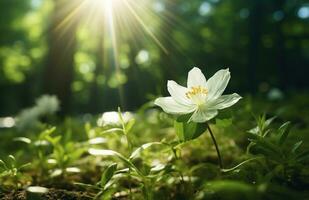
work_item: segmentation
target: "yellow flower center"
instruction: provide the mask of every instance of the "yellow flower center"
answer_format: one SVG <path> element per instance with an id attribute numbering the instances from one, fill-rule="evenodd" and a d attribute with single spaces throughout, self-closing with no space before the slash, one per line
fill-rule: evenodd
<path id="1" fill-rule="evenodd" d="M 191 87 L 191 88 L 187 93 L 186 91 L 186 96 L 187 98 L 192 100 L 196 98 L 203 97 L 205 97 L 207 95 L 208 91 L 207 89 L 201 86 L 196 86 L 198 87 Z"/>

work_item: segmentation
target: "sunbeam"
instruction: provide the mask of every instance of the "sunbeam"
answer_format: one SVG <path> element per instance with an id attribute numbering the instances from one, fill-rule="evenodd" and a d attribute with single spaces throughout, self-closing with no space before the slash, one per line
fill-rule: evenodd
<path id="1" fill-rule="evenodd" d="M 125 105 L 123 84 L 126 82 L 121 81 L 119 75 L 123 74 L 119 59 L 125 56 L 131 59 L 130 64 L 134 65 L 135 60 L 133 56 L 136 56 L 140 49 L 143 49 L 145 45 L 153 45 L 157 47 L 163 55 L 169 56 L 169 49 L 174 48 L 181 52 L 180 44 L 171 40 L 170 33 L 165 33 L 163 30 L 166 24 L 169 28 L 173 23 L 173 18 L 170 22 L 165 14 L 155 11 L 152 6 L 153 1 L 146 0 L 138 2 L 131 0 L 78 0 L 76 1 L 63 1 L 57 9 L 66 14 L 60 17 L 57 24 L 53 27 L 60 37 L 68 30 L 72 24 L 78 23 L 79 29 L 86 29 L 89 34 L 89 42 L 97 40 L 96 48 L 101 48 L 100 55 L 96 58 L 103 60 L 96 66 L 102 69 L 95 72 L 101 73 L 105 70 L 104 75 L 108 81 L 115 75 L 118 85 L 113 87 L 118 87 L 119 99 L 122 106 Z M 124 50 L 124 45 L 128 45 L 129 50 Z M 68 39 L 73 39 L 73 37 Z"/>
<path id="2" fill-rule="evenodd" d="M 154 34 L 148 27 L 145 23 L 141 18 L 135 11 L 127 0 L 123 0 L 123 1 L 131 13 L 134 17 L 140 24 L 145 30 L 149 35 L 162 50 L 167 54 L 168 54 L 168 51 L 164 46 Z"/>
<path id="3" fill-rule="evenodd" d="M 117 4 L 118 2 L 114 0 L 105 0 L 104 3 L 105 15 L 107 22 L 107 26 L 110 37 L 111 37 L 113 57 L 113 61 L 116 72 L 117 73 L 121 73 L 121 71 L 119 65 L 119 56 L 118 52 L 117 37 L 114 22 L 113 12 L 113 8 L 114 4 Z M 123 108 L 124 107 L 125 107 L 124 97 L 124 93 L 122 85 L 119 85 L 118 90 L 119 92 L 120 102 Z"/>

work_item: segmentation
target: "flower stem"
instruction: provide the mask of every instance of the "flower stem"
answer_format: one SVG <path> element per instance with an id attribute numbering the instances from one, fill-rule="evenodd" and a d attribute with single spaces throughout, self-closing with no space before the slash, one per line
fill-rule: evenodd
<path id="1" fill-rule="evenodd" d="M 171 147 L 174 157 L 176 161 L 179 160 L 181 160 L 179 156 L 178 157 L 177 152 L 175 148 L 173 147 Z M 179 171 L 179 174 L 182 182 L 185 183 L 184 178 L 184 177 L 181 171 Z"/>
<path id="2" fill-rule="evenodd" d="M 218 158 L 219 165 L 222 170 L 223 168 L 223 166 L 221 156 L 216 140 L 210 127 L 208 123 L 206 123 L 207 128 L 209 132 L 215 146 Z"/>

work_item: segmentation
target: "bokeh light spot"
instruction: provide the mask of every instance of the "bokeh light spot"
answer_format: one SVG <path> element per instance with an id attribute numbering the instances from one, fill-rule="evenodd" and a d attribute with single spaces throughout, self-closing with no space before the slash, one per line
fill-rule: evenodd
<path id="1" fill-rule="evenodd" d="M 297 13 L 298 17 L 304 19 L 305 19 L 309 18 L 309 6 L 304 6 L 300 7 Z"/>
<path id="2" fill-rule="evenodd" d="M 205 16 L 209 14 L 210 13 L 212 8 L 211 4 L 207 2 L 203 2 L 200 6 L 199 9 L 199 13 L 201 16 Z"/>

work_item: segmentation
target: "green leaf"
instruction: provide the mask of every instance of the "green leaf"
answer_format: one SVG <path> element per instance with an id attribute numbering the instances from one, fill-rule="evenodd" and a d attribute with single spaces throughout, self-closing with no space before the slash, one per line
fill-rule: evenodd
<path id="1" fill-rule="evenodd" d="M 174 126 L 176 133 L 178 137 L 181 142 L 184 142 L 195 139 L 196 138 L 203 134 L 207 128 L 207 127 L 206 123 L 200 123 L 188 122 L 190 117 L 190 115 L 185 115 L 178 117 L 174 122 Z"/>
<path id="2" fill-rule="evenodd" d="M 125 130 L 126 134 L 128 134 L 130 132 L 134 125 L 136 121 L 134 120 L 136 119 L 131 119 L 130 121 L 129 119 L 129 123 L 128 121 L 126 125 L 125 124 L 125 128 L 126 132 Z"/>
<path id="3" fill-rule="evenodd" d="M 100 183 L 100 184 L 103 189 L 105 185 L 110 181 L 114 174 L 117 168 L 117 164 L 116 163 L 112 163 L 114 164 L 109 165 L 105 171 L 103 172 Z"/>
<path id="4" fill-rule="evenodd" d="M 22 165 L 18 168 L 20 170 L 28 167 L 31 166 L 31 163 L 27 163 Z"/>
<path id="5" fill-rule="evenodd" d="M 127 166 L 133 169 L 140 175 L 142 175 L 142 173 L 137 169 L 133 163 L 124 156 L 121 154 L 117 152 L 112 150 L 100 149 L 91 148 L 87 151 L 92 155 L 99 156 L 113 156 L 119 159 L 124 162 Z"/>
<path id="6" fill-rule="evenodd" d="M 92 198 L 95 200 L 97 200 L 103 195 L 104 191 L 101 191 L 95 195 L 96 196 Z"/>
<path id="7" fill-rule="evenodd" d="M 15 157 L 13 155 L 9 155 L 8 158 L 12 159 L 10 160 L 13 161 L 15 164 L 16 160 Z"/>
<path id="8" fill-rule="evenodd" d="M 12 168 L 15 167 L 16 163 L 16 160 L 14 156 L 13 155 L 9 155 L 8 157 L 9 159 L 9 163 Z"/>
<path id="9" fill-rule="evenodd" d="M 206 183 L 203 187 L 203 193 L 201 193 L 203 198 L 200 199 L 229 199 L 227 200 L 236 199 L 257 199 L 257 192 L 254 186 L 249 184 L 244 183 L 239 181 L 229 180 L 220 180 L 216 181 L 211 181 Z"/>
<path id="10" fill-rule="evenodd" d="M 115 133 L 119 133 L 123 134 L 123 129 L 119 128 L 112 128 L 101 132 L 101 134 Z"/>
<path id="11" fill-rule="evenodd" d="M 304 161 L 308 159 L 309 161 L 309 150 L 308 150 L 306 151 L 305 151 L 297 155 L 297 158 L 296 158 L 298 162 L 300 162 Z"/>
<path id="12" fill-rule="evenodd" d="M 31 142 L 31 139 L 24 137 L 17 137 L 13 139 L 13 141 L 22 142 L 28 144 L 32 143 Z"/>
<path id="13" fill-rule="evenodd" d="M 0 163 L 3 167 L 4 169 L 8 169 L 7 165 L 6 164 L 3 160 L 0 159 Z"/>
<path id="14" fill-rule="evenodd" d="M 270 129 L 269 129 L 265 131 L 262 136 L 263 137 L 265 138 L 271 131 Z"/>
<path id="15" fill-rule="evenodd" d="M 150 142 L 152 143 L 148 143 L 144 144 L 138 148 L 131 154 L 129 159 L 131 160 L 139 156 L 142 151 L 154 145 L 165 145 L 164 143 L 158 142 Z"/>
<path id="16" fill-rule="evenodd" d="M 297 150 L 301 145 L 303 141 L 300 141 L 294 144 L 292 149 L 291 152 L 294 153 L 297 151 Z"/>
<path id="17" fill-rule="evenodd" d="M 251 129 L 247 131 L 248 133 L 257 134 L 259 133 L 259 128 L 257 125 L 256 127 Z"/>
<path id="18" fill-rule="evenodd" d="M 94 185 L 77 182 L 75 182 L 72 184 L 83 187 L 84 188 L 97 190 L 101 190 L 102 189 Z"/>
<path id="19" fill-rule="evenodd" d="M 0 178 L 4 177 L 9 176 L 11 175 L 11 171 L 7 170 L 1 173 L 0 174 Z"/>
<path id="20" fill-rule="evenodd" d="M 264 124 L 264 131 L 267 127 L 268 129 L 268 127 L 272 122 L 274 120 L 278 117 L 275 116 L 274 117 L 267 119 Z"/>
<path id="21" fill-rule="evenodd" d="M 62 138 L 62 136 L 59 136 L 53 137 L 49 135 L 48 135 L 43 139 L 45 139 L 49 142 L 54 146 L 57 147 L 55 146 L 59 146 L 59 143 Z"/>
<path id="22" fill-rule="evenodd" d="M 286 141 L 286 137 L 287 138 L 291 128 L 290 123 L 291 122 L 287 122 L 282 125 L 281 126 L 279 129 L 279 137 L 280 135 L 279 141 L 279 145 L 281 145 Z"/>
<path id="23" fill-rule="evenodd" d="M 39 136 L 40 139 L 44 139 L 52 134 L 56 129 L 56 127 L 51 127 L 53 128 L 46 129 L 42 132 L 40 134 L 40 138 Z"/>
<path id="24" fill-rule="evenodd" d="M 279 147 L 275 145 L 268 141 L 264 138 L 262 136 L 250 133 L 248 133 L 249 140 L 254 143 L 256 144 L 257 149 L 259 149 L 263 151 L 263 154 L 270 154 L 273 156 L 281 156 L 281 152 Z M 262 153 L 261 151 L 260 153 Z"/>
<path id="25" fill-rule="evenodd" d="M 254 134 L 258 134 L 264 137 L 270 132 L 266 130 L 275 118 L 276 120 L 276 116 L 268 119 L 266 121 L 265 115 L 263 115 L 257 119 L 255 120 L 257 120 L 257 124 L 259 124 L 254 128 L 251 129 L 247 132 Z"/>

